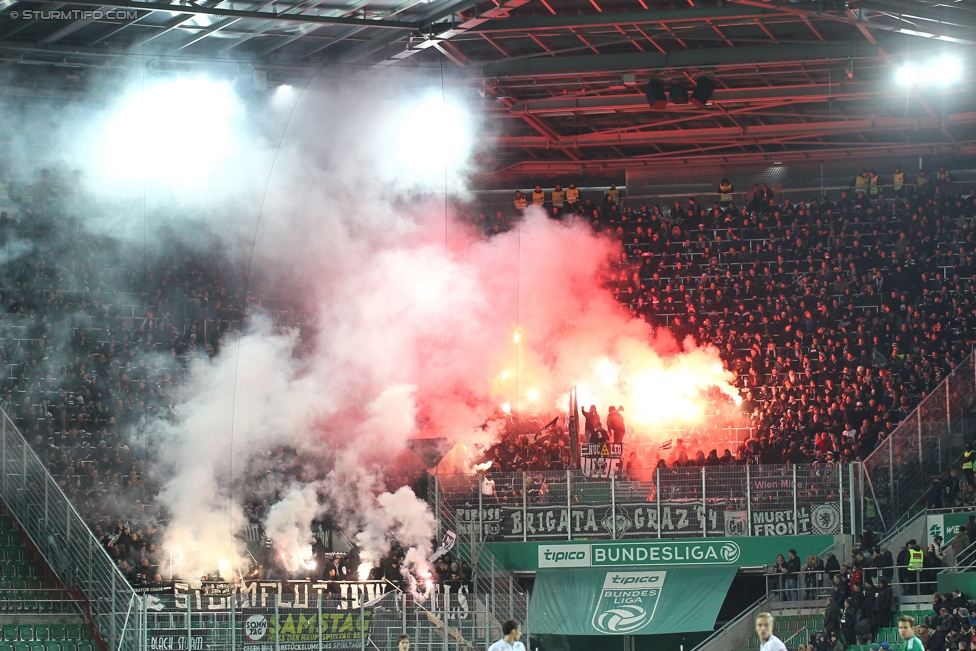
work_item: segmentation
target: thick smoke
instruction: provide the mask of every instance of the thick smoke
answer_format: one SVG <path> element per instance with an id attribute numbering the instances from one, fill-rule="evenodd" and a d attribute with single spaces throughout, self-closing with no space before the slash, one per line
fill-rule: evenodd
<path id="1" fill-rule="evenodd" d="M 357 540 L 365 570 L 379 562 L 395 537 L 407 550 L 404 568 L 414 592 L 425 592 L 434 518 L 408 487 L 386 493 L 385 473 L 412 437 L 446 437 L 468 452 L 491 443 L 499 430 L 498 408 L 564 414 L 568 390 L 578 386 L 581 404 L 623 405 L 631 423 L 647 428 L 703 422 L 708 391 L 735 395 L 716 350 L 681 342 L 629 317 L 602 286 L 609 260 L 618 256 L 618 245 L 580 225 L 557 224 L 531 208 L 513 231 L 488 239 L 455 223 L 443 194 L 464 192 L 465 144 L 478 126 L 444 108 L 442 85 L 399 73 L 394 77 L 318 80 L 284 110 L 289 123 L 283 143 L 245 120 L 230 136 L 239 140 L 223 149 L 254 157 L 253 168 L 239 180 L 223 173 L 217 186 L 195 183 L 173 189 L 173 202 L 195 210 L 154 217 L 175 231 L 192 222 L 191 240 L 217 233 L 235 264 L 248 269 L 252 294 L 277 288 L 314 315 L 305 332 L 275 328 L 270 316 L 252 313 L 245 333 L 226 337 L 216 357 L 192 362 L 172 417 L 146 424 L 158 452 L 157 465 L 168 479 L 158 497 L 171 516 L 163 541 L 175 574 L 192 580 L 221 566 L 245 567 L 243 486 L 252 480 L 242 474 L 249 461 L 280 445 L 296 449 L 308 470 L 281 489 L 262 522 L 288 569 L 299 569 L 310 560 L 310 521 L 326 512 Z M 110 169 L 91 181 L 103 206 L 118 198 Z M 260 171 L 270 171 L 268 186 L 254 187 Z M 154 189 L 154 204 L 165 205 L 166 191 Z M 242 114 L 258 116 L 261 107 L 249 106 Z"/>

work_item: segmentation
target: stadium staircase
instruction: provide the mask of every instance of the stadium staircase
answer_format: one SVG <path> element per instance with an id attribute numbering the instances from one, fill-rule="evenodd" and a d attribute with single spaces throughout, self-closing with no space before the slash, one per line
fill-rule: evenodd
<path id="1" fill-rule="evenodd" d="M 529 593 L 523 589 L 514 575 L 506 570 L 480 545 L 473 528 L 456 522 L 453 510 L 446 503 L 439 501 L 436 488 L 429 497 L 429 505 L 437 517 L 439 537 L 443 537 L 446 532 L 453 532 L 457 537 L 452 552 L 470 565 L 473 571 L 472 583 L 474 588 L 469 598 L 475 612 L 471 627 L 463 638 L 477 648 L 486 647 L 501 636 L 501 626 L 506 619 L 513 619 L 522 623 L 523 640 L 527 649 L 531 649 L 531 623 L 528 618 Z"/>
<path id="2" fill-rule="evenodd" d="M 3 512 L 0 516 L 0 651 L 94 651 L 96 647 L 88 625 L 80 614 L 82 607 L 51 575 L 50 571 L 35 559 L 13 517 Z"/>
<path id="3" fill-rule="evenodd" d="M 135 649 L 140 631 L 139 599 L 106 550 L 96 538 L 8 415 L 6 403 L 0 406 L 0 581 L 0 651 L 123 651 Z"/>

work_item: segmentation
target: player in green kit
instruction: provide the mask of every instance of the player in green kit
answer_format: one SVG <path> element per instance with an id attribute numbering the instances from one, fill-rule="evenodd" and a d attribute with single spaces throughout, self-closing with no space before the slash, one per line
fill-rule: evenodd
<path id="1" fill-rule="evenodd" d="M 909 616 L 900 616 L 898 619 L 898 631 L 901 638 L 904 642 L 904 651 L 924 651 L 924 646 L 920 639 L 915 636 L 914 627 L 915 623 L 913 618 Z"/>

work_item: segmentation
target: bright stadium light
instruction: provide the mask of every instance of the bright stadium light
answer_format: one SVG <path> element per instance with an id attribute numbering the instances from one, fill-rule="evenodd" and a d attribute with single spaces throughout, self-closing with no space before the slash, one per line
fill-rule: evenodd
<path id="1" fill-rule="evenodd" d="M 959 57 L 946 56 L 941 61 L 939 65 L 940 73 L 942 77 L 942 83 L 951 84 L 962 80 L 963 73 L 963 66 L 962 61 Z"/>
<path id="2" fill-rule="evenodd" d="M 158 83 L 127 95 L 108 120 L 104 134 L 97 145 L 100 160 L 110 177 L 122 180 L 141 179 L 176 188 L 194 187 L 206 182 L 219 165 L 229 159 L 233 150 L 232 123 L 238 108 L 237 100 L 229 84 L 200 78 L 188 79 L 182 78 Z"/>
<path id="3" fill-rule="evenodd" d="M 441 93 L 437 92 L 409 107 L 405 116 L 397 126 L 397 153 L 401 170 L 432 179 L 442 178 L 446 167 L 450 171 L 456 166 L 462 163 L 470 148 L 471 139 L 468 117 L 459 107 L 444 99 Z"/>
<path id="4" fill-rule="evenodd" d="M 961 58 L 951 55 L 946 55 L 938 59 L 933 59 L 915 63 L 906 63 L 898 68 L 895 73 L 896 80 L 903 85 L 910 85 L 914 84 L 927 85 L 931 84 L 948 85 L 960 82 L 963 77 L 963 63 Z"/>
<path id="5" fill-rule="evenodd" d="M 905 64 L 898 69 L 896 75 L 899 82 L 906 85 L 913 83 L 917 78 L 918 74 L 916 68 L 910 64 Z"/>

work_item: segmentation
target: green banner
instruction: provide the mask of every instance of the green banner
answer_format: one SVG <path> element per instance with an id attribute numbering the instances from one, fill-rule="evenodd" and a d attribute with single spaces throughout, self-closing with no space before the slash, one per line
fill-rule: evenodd
<path id="1" fill-rule="evenodd" d="M 789 549 L 796 549 L 801 559 L 808 555 L 819 554 L 832 547 L 835 541 L 833 536 L 783 536 L 775 538 L 742 538 L 650 539 L 619 542 L 566 542 L 486 543 L 484 547 L 504 569 L 511 571 L 605 567 L 662 566 L 725 566 L 734 567 L 771 564 L 775 562 L 777 553 L 785 555 Z"/>
<path id="2" fill-rule="evenodd" d="M 731 567 L 679 567 L 664 569 L 648 567 L 636 567 L 623 570 L 609 569 L 598 570 L 592 569 L 563 572 L 556 570 L 540 570 L 537 574 L 530 602 L 529 613 L 533 634 L 594 635 L 651 635 L 711 630 L 737 570 Z"/>

